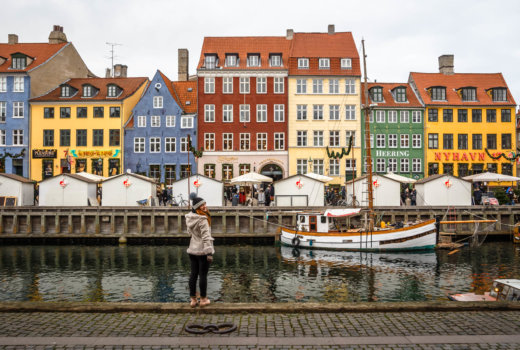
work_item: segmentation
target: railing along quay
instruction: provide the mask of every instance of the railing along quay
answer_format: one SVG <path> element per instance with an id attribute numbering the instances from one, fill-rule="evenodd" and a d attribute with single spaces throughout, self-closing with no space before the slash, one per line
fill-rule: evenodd
<path id="1" fill-rule="evenodd" d="M 5 207 L 0 209 L 0 240 L 41 238 L 116 239 L 123 237 L 130 239 L 157 239 L 161 238 L 176 239 L 187 237 L 184 216 L 187 212 L 187 208 L 169 207 L 38 207 Z M 244 239 L 275 238 L 280 226 L 295 227 L 297 212 L 310 209 L 293 207 L 211 207 L 212 223 L 212 235 L 217 238 L 236 238 Z M 513 228 L 520 216 L 520 206 L 500 206 L 492 207 L 476 206 L 449 208 L 441 207 L 377 207 L 375 210 L 377 221 L 394 222 L 401 221 L 405 222 L 432 218 L 439 216 L 459 221 L 478 219 L 496 219 L 497 223 L 485 234 L 494 235 L 508 235 L 513 233 Z M 474 223 L 458 225 L 453 235 L 469 235 L 474 233 Z M 450 227 L 442 224 L 441 232 L 450 232 Z M 311 208 L 318 211 L 326 208 Z M 357 220 L 363 219 L 360 215 Z"/>

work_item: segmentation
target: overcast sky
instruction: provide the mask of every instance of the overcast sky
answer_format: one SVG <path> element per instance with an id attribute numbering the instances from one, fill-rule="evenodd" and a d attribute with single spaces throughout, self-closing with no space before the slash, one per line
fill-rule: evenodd
<path id="1" fill-rule="evenodd" d="M 352 1 L 266 0 L 251 1 L 239 0 L 228 1 L 120 0 L 17 0 L 2 2 L 2 12 L 0 42 L 7 42 L 8 33 L 18 34 L 20 42 L 46 42 L 53 25 L 63 25 L 68 40 L 72 41 L 90 69 L 98 76 L 104 76 L 105 68 L 110 67 L 110 48 L 105 42 L 120 43 L 115 48 L 115 63 L 127 64 L 129 76 L 144 76 L 152 78 L 158 68 L 172 80 L 177 80 L 177 48 L 188 48 L 190 55 L 190 74 L 195 74 L 204 36 L 284 36 L 288 27 L 298 32 L 326 32 L 328 24 L 335 24 L 336 31 L 352 31 L 361 56 L 361 38 L 365 39 L 369 79 L 384 82 L 407 82 L 409 72 L 438 72 L 438 55 L 455 54 L 455 72 L 488 73 L 502 72 L 517 102 L 520 101 L 520 26 L 516 25 L 520 17 L 520 1 L 514 0 L 415 1 L 403 0 Z"/>

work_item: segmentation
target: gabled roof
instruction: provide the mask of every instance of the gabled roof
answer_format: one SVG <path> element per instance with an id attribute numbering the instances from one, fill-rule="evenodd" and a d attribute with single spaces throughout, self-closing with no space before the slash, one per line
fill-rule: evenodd
<path id="1" fill-rule="evenodd" d="M 173 88 L 175 92 L 174 97 L 186 114 L 190 114 L 197 113 L 197 81 L 177 81 L 172 83 Z"/>
<path id="2" fill-rule="evenodd" d="M 422 108 L 423 106 L 416 96 L 414 91 L 408 83 L 376 83 L 368 83 L 367 85 L 369 92 L 371 88 L 376 87 L 382 87 L 383 93 L 383 102 L 373 102 L 369 94 L 368 98 L 369 104 L 374 103 L 378 104 L 375 108 L 389 107 L 398 108 Z M 401 86 L 406 87 L 407 102 L 397 102 L 392 94 L 394 91 L 394 89 Z M 364 104 L 365 102 L 365 91 L 363 83 L 361 85 L 361 103 Z"/>
<path id="3" fill-rule="evenodd" d="M 139 174 L 126 172 L 128 173 L 124 173 L 112 176 L 102 181 L 105 182 L 110 181 L 123 176 L 128 176 L 137 178 L 154 184 L 156 183 L 155 179 L 150 178 Z"/>
<path id="4" fill-rule="evenodd" d="M 345 184 L 350 184 L 353 182 L 357 182 L 366 179 L 368 179 L 368 175 L 365 174 L 365 175 L 360 176 L 350 180 L 346 181 Z M 376 177 L 381 177 L 389 180 L 395 182 L 400 183 L 400 182 L 390 177 L 384 175 L 376 174 L 375 173 L 372 175 L 374 179 Z"/>
<path id="5" fill-rule="evenodd" d="M 69 177 L 87 183 L 91 183 L 96 184 L 100 181 L 96 181 L 86 177 L 76 174 L 62 173 L 64 174 L 59 174 L 49 178 L 45 179 L 44 179 L 40 182 L 44 182 L 61 176 L 62 177 Z"/>
<path id="6" fill-rule="evenodd" d="M 0 177 L 4 177 L 8 178 L 24 183 L 35 183 L 35 181 L 21 176 L 15 174 L 1 173 L 0 172 Z"/>
<path id="7" fill-rule="evenodd" d="M 3 57 L 7 59 L 4 63 L 0 65 L 0 73 L 10 72 L 27 72 L 39 66 L 49 60 L 53 56 L 70 43 L 48 44 L 50 43 L 26 43 L 14 44 L 0 43 L 0 57 Z M 22 53 L 34 59 L 35 60 L 24 69 L 18 70 L 9 68 L 12 66 L 11 55 L 17 53 Z"/>
<path id="8" fill-rule="evenodd" d="M 144 77 L 131 77 L 129 78 L 73 78 L 63 83 L 45 95 L 31 99 L 31 102 L 46 101 L 80 101 L 84 102 L 89 101 L 118 101 L 123 100 L 132 95 L 144 84 L 148 83 L 148 78 Z M 85 84 L 89 84 L 100 90 L 94 97 L 83 97 L 81 88 Z M 78 92 L 71 97 L 61 97 L 61 86 L 68 85 L 78 90 Z M 121 94 L 116 97 L 107 97 L 108 85 L 114 84 L 118 86 L 123 90 Z"/>
<path id="9" fill-rule="evenodd" d="M 456 179 L 462 181 L 467 182 L 471 182 L 449 174 L 436 174 L 425 178 L 423 178 L 415 182 L 415 184 L 421 184 L 429 182 L 446 176 L 447 177 Z"/>
<path id="10" fill-rule="evenodd" d="M 411 72 L 410 79 L 416 86 L 419 94 L 425 105 L 440 105 L 455 106 L 459 105 L 470 106 L 510 106 L 517 105 L 501 73 L 456 73 L 451 75 L 447 75 L 440 73 L 423 73 Z M 457 90 L 464 87 L 474 87 L 477 89 L 476 94 L 477 101 L 462 101 L 462 98 L 457 94 Z M 446 101 L 433 101 L 430 96 L 427 90 L 429 88 L 439 86 L 446 87 Z M 507 101 L 494 102 L 486 91 L 493 88 L 507 88 Z"/>

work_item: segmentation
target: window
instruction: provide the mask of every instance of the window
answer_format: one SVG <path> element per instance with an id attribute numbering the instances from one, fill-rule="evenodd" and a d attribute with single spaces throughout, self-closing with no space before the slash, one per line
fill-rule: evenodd
<path id="1" fill-rule="evenodd" d="M 324 145 L 323 136 L 323 131 L 319 130 L 314 130 L 313 133 L 313 145 L 316 146 L 322 146 Z"/>
<path id="2" fill-rule="evenodd" d="M 263 94 L 267 93 L 267 78 L 265 77 L 257 77 L 256 80 L 257 86 L 256 84 L 257 94 Z"/>
<path id="3" fill-rule="evenodd" d="M 330 59 L 328 58 L 319 58 L 319 69 L 330 69 Z"/>
<path id="4" fill-rule="evenodd" d="M 397 134 L 389 134 L 388 137 L 388 147 L 391 148 L 397 148 L 398 144 L 397 143 Z"/>
<path id="5" fill-rule="evenodd" d="M 109 85 L 108 88 L 108 97 L 116 97 L 117 95 L 117 90 L 118 90 L 116 85 Z"/>
<path id="6" fill-rule="evenodd" d="M 459 163 L 458 166 L 458 177 L 464 177 L 470 175 L 469 172 L 468 164 L 466 163 Z M 496 174 L 496 171 L 492 171 L 495 172 Z M 489 168 L 488 169 L 489 171 Z"/>
<path id="7" fill-rule="evenodd" d="M 297 174 L 306 174 L 308 169 L 308 166 L 307 159 L 297 159 Z"/>
<path id="8" fill-rule="evenodd" d="M 248 133 L 240 133 L 240 150 L 243 151 L 249 151 L 250 149 L 250 134 Z"/>
<path id="9" fill-rule="evenodd" d="M 13 102 L 13 118 L 24 118 L 24 102 Z M 69 110 L 70 112 L 70 107 Z"/>
<path id="10" fill-rule="evenodd" d="M 24 77 L 22 76 L 16 76 L 15 75 L 14 80 L 13 92 L 23 92 L 24 90 Z"/>
<path id="11" fill-rule="evenodd" d="M 110 107 L 109 114 L 111 118 L 119 118 L 120 116 L 120 107 Z"/>
<path id="12" fill-rule="evenodd" d="M 341 69 L 351 69 L 352 67 L 352 62 L 351 58 L 342 58 L 341 61 Z"/>
<path id="13" fill-rule="evenodd" d="M 249 94 L 250 92 L 250 78 L 248 77 L 240 77 L 240 93 L 245 94 Z"/>
<path id="14" fill-rule="evenodd" d="M 400 111 L 400 123 L 406 124 L 404 123 L 409 123 L 409 111 Z"/>
<path id="15" fill-rule="evenodd" d="M 153 99 L 153 108 L 163 108 L 163 97 L 161 96 L 154 96 Z"/>
<path id="16" fill-rule="evenodd" d="M 205 122 L 215 122 L 215 105 L 211 104 L 207 104 L 205 105 L 204 106 L 204 110 Z"/>
<path id="17" fill-rule="evenodd" d="M 513 176 L 512 164 L 508 163 L 502 163 L 502 174 L 507 175 Z"/>
<path id="18" fill-rule="evenodd" d="M 434 133 L 436 134 L 428 134 L 428 148 L 431 149 L 438 149 L 438 134 Z"/>
<path id="19" fill-rule="evenodd" d="M 296 85 L 297 89 L 296 93 L 303 94 L 307 93 L 307 80 L 305 79 L 297 79 L 297 83 Z"/>
<path id="20" fill-rule="evenodd" d="M 412 111 L 412 123 L 420 123 L 422 122 L 421 113 L 420 111 Z"/>
<path id="21" fill-rule="evenodd" d="M 239 175 L 243 175 L 250 172 L 250 168 L 251 168 L 250 164 L 239 164 Z"/>
<path id="22" fill-rule="evenodd" d="M 487 109 L 486 112 L 486 122 L 490 123 L 491 121 L 492 123 L 496 122 L 496 110 L 494 109 Z"/>
<path id="23" fill-rule="evenodd" d="M 182 153 L 186 153 L 190 150 L 189 149 L 188 137 L 181 137 L 180 140 L 180 152 Z"/>
<path id="24" fill-rule="evenodd" d="M 223 150 L 226 151 L 232 151 L 233 149 L 233 134 L 231 133 L 223 133 Z"/>
<path id="25" fill-rule="evenodd" d="M 222 179 L 225 180 L 231 180 L 233 177 L 233 166 L 230 164 L 223 164 L 222 167 Z"/>
<path id="26" fill-rule="evenodd" d="M 216 68 L 217 60 L 217 56 L 215 55 L 205 55 L 205 68 L 208 69 L 214 69 Z"/>
<path id="27" fill-rule="evenodd" d="M 256 110 L 257 114 L 256 121 L 259 122 L 267 122 L 267 105 L 265 104 L 260 104 L 256 106 Z"/>
<path id="28" fill-rule="evenodd" d="M 166 127 L 175 127 L 175 116 L 173 115 L 167 115 L 166 118 Z"/>
<path id="29" fill-rule="evenodd" d="M 67 118 L 67 119 L 71 117 L 71 108 L 69 107 L 60 107 L 60 118 Z"/>
<path id="30" fill-rule="evenodd" d="M 0 130 L 0 146 L 6 146 L 6 130 Z M 5 166 L 5 164 L 3 165 Z M 5 169 L 5 167 L 3 168 Z"/>
<path id="31" fill-rule="evenodd" d="M 405 102 L 407 101 L 406 94 L 406 88 L 402 88 L 396 88 L 395 93 L 395 100 L 398 102 Z"/>
<path id="32" fill-rule="evenodd" d="M 285 116 L 284 118 L 285 112 L 284 107 L 286 107 L 282 104 L 275 104 L 274 107 L 274 122 L 284 122 Z"/>
<path id="33" fill-rule="evenodd" d="M 47 119 L 54 118 L 54 107 L 44 107 L 44 119 Z"/>
<path id="34" fill-rule="evenodd" d="M 379 123 L 385 123 L 385 111 L 381 110 L 377 110 L 375 111 L 376 115 L 376 122 Z"/>
<path id="35" fill-rule="evenodd" d="M 274 80 L 274 93 L 277 94 L 283 94 L 284 92 L 284 78 L 282 77 L 275 77 Z"/>
<path id="36" fill-rule="evenodd" d="M 502 109 L 501 112 L 501 122 L 511 122 L 511 110 L 509 109 Z"/>
<path id="37" fill-rule="evenodd" d="M 386 173 L 386 163 L 384 158 L 379 158 L 377 159 L 376 160 L 376 172 L 381 173 Z"/>
<path id="38" fill-rule="evenodd" d="M 356 92 L 356 90 L 355 79 L 346 79 L 345 82 L 345 93 L 348 94 L 355 94 Z"/>
<path id="39" fill-rule="evenodd" d="M 495 134 L 487 134 L 487 148 L 490 149 L 497 149 L 497 135 Z"/>
<path id="40" fill-rule="evenodd" d="M 313 162 L 313 172 L 318 174 L 323 175 L 324 173 L 324 160 L 322 159 L 314 159 Z"/>
<path id="41" fill-rule="evenodd" d="M 329 79 L 329 94 L 338 94 L 339 92 L 339 80 L 337 79 Z"/>
<path id="42" fill-rule="evenodd" d="M 303 147 L 307 146 L 307 131 L 297 131 L 297 146 L 299 147 Z"/>
<path id="43" fill-rule="evenodd" d="M 94 114 L 94 118 L 103 118 L 104 116 L 104 107 L 94 107 L 93 110 Z"/>
<path id="44" fill-rule="evenodd" d="M 332 130 L 330 131 L 329 132 L 329 146 L 332 147 L 339 147 L 340 145 L 340 140 L 339 131 L 337 130 Z"/>
<path id="45" fill-rule="evenodd" d="M 347 130 L 345 131 L 346 135 L 346 144 L 347 146 L 350 145 L 350 142 L 352 138 L 352 147 L 355 147 L 356 145 L 356 138 L 355 131 L 351 130 Z"/>
<path id="46" fill-rule="evenodd" d="M 369 92 L 370 96 L 374 103 L 375 102 L 383 102 L 383 89 L 380 87 L 372 87 Z"/>
<path id="47" fill-rule="evenodd" d="M 120 146 L 120 129 L 110 129 L 109 132 L 109 146 L 112 147 L 116 147 Z"/>
<path id="48" fill-rule="evenodd" d="M 215 78 L 213 77 L 205 77 L 204 80 L 204 92 L 207 94 L 214 94 L 215 92 Z"/>
<path id="49" fill-rule="evenodd" d="M 482 110 L 480 109 L 473 109 L 472 112 L 472 122 L 482 122 Z"/>
<path id="50" fill-rule="evenodd" d="M 468 135 L 466 134 L 459 134 L 458 137 L 458 149 L 460 150 L 464 150 L 468 149 Z"/>
<path id="51" fill-rule="evenodd" d="M 307 58 L 298 58 L 298 69 L 308 69 L 309 67 L 309 59 Z"/>
<path id="52" fill-rule="evenodd" d="M 435 101 L 441 101 L 446 100 L 446 91 L 445 87 L 435 87 L 431 88 L 431 99 Z"/>
<path id="53" fill-rule="evenodd" d="M 77 129 L 76 132 L 76 146 L 79 147 L 83 147 L 87 146 L 87 130 L 85 129 Z"/>
<path id="54" fill-rule="evenodd" d="M 467 109 L 459 109 L 458 112 L 458 122 L 468 122 L 467 111 Z"/>
<path id="55" fill-rule="evenodd" d="M 67 85 L 63 85 L 61 88 L 61 97 L 69 97 L 71 94 L 71 88 Z"/>
<path id="56" fill-rule="evenodd" d="M 250 105 L 246 104 L 248 105 L 243 104 L 245 105 L 240 105 L 240 122 L 250 122 Z"/>
<path id="57" fill-rule="evenodd" d="M 476 88 L 462 88 L 462 100 L 465 101 L 476 101 Z"/>
<path id="58" fill-rule="evenodd" d="M 316 94 L 322 94 L 323 92 L 323 79 L 313 79 L 313 93 Z"/>
<path id="59" fill-rule="evenodd" d="M 0 76 L 0 92 L 6 92 L 7 90 L 7 77 L 5 76 Z"/>
<path id="60" fill-rule="evenodd" d="M 475 149 L 482 149 L 482 134 L 473 134 L 472 137 L 472 148 Z"/>
<path id="61" fill-rule="evenodd" d="M 401 158 L 400 161 L 400 172 L 404 173 L 409 172 L 409 159 L 407 158 Z"/>
<path id="62" fill-rule="evenodd" d="M 385 134 L 377 134 L 376 137 L 376 147 L 379 148 L 385 148 Z"/>
<path id="63" fill-rule="evenodd" d="M 270 55 L 270 66 L 273 67 L 280 67 L 282 64 L 282 56 L 279 54 L 274 54 Z"/>
<path id="64" fill-rule="evenodd" d="M 316 120 L 322 120 L 324 119 L 323 114 L 323 105 L 313 105 L 313 119 Z"/>
<path id="65" fill-rule="evenodd" d="M 247 61 L 249 67 L 256 67 L 260 66 L 260 56 L 257 54 L 248 54 Z"/>
<path id="66" fill-rule="evenodd" d="M 274 136 L 274 149 L 277 150 L 284 150 L 285 148 L 285 133 L 275 133 Z"/>
<path id="67" fill-rule="evenodd" d="M 451 109 L 444 109 L 443 112 L 443 122 L 453 122 L 453 110 Z"/>
<path id="68" fill-rule="evenodd" d="M 157 182 L 161 181 L 160 180 L 161 173 L 160 170 L 160 165 L 156 164 L 150 164 L 149 169 L 149 177 L 153 179 Z"/>
<path id="69" fill-rule="evenodd" d="M 71 134 L 70 133 L 70 129 L 64 129 L 60 130 L 60 146 L 66 146 L 66 147 L 70 146 L 70 138 Z"/>
<path id="70" fill-rule="evenodd" d="M 226 68 L 227 67 L 237 67 L 238 65 L 238 55 L 234 54 L 226 54 L 225 61 Z"/>
<path id="71" fill-rule="evenodd" d="M 103 129 L 94 129 L 93 132 L 93 146 L 103 146 Z"/>
<path id="72" fill-rule="evenodd" d="M 20 129 L 17 129 L 13 130 L 13 145 L 16 146 L 22 146 L 24 143 L 24 130 Z"/>
<path id="73" fill-rule="evenodd" d="M 223 105 L 223 122 L 228 123 L 234 122 L 233 121 L 233 105 L 228 104 L 224 104 L 226 105 Z"/>
<path id="74" fill-rule="evenodd" d="M 307 120 L 307 105 L 297 105 L 297 120 Z"/>
<path id="75" fill-rule="evenodd" d="M 146 116 L 138 116 L 137 119 L 137 126 L 140 127 L 146 127 Z"/>
<path id="76" fill-rule="evenodd" d="M 257 150 L 261 151 L 262 150 L 267 150 L 267 133 L 258 133 L 256 134 L 257 140 Z"/>
<path id="77" fill-rule="evenodd" d="M 181 129 L 193 129 L 194 119 L 192 116 L 182 116 L 181 119 Z"/>
<path id="78" fill-rule="evenodd" d="M 204 167 L 204 175 L 210 178 L 215 178 L 216 174 L 216 165 L 214 164 L 205 164 Z"/>
<path id="79" fill-rule="evenodd" d="M 407 134 L 401 134 L 400 137 L 400 148 L 409 148 L 409 135 Z"/>
<path id="80" fill-rule="evenodd" d="M 453 134 L 443 134 L 443 148 L 446 149 L 453 149 Z"/>
<path id="81" fill-rule="evenodd" d="M 88 85 L 84 85 L 83 88 L 83 97 L 92 97 L 92 86 Z"/>
<path id="82" fill-rule="evenodd" d="M 77 107 L 76 112 L 77 110 L 77 118 L 87 118 L 87 107 Z"/>
<path id="83" fill-rule="evenodd" d="M 53 147 L 54 145 L 54 130 L 43 130 L 43 146 L 46 147 Z"/>
<path id="84" fill-rule="evenodd" d="M 397 123 L 397 111 L 396 111 L 390 110 L 392 111 L 388 111 L 388 123 Z"/>
<path id="85" fill-rule="evenodd" d="M 434 108 L 430 108 L 428 111 L 428 121 L 433 122 L 437 122 L 438 120 L 438 109 Z"/>
<path id="86" fill-rule="evenodd" d="M 397 159 L 395 158 L 389 158 L 388 161 L 388 166 L 387 171 L 396 173 L 398 169 L 397 164 Z"/>
<path id="87" fill-rule="evenodd" d="M 502 134 L 502 149 L 511 149 L 512 143 L 511 144 L 512 136 L 511 134 Z"/>
<path id="88" fill-rule="evenodd" d="M 413 134 L 412 137 L 412 148 L 421 148 L 422 146 L 422 138 L 421 134 Z"/>
<path id="89" fill-rule="evenodd" d="M 503 88 L 496 88 L 492 89 L 493 102 L 507 101 L 507 89 Z"/>
<path id="90" fill-rule="evenodd" d="M 205 133 L 204 136 L 204 149 L 207 151 L 214 151 L 215 149 L 215 134 L 213 133 Z"/>
<path id="91" fill-rule="evenodd" d="M 340 118 L 340 110 L 339 105 L 329 105 L 329 119 L 332 120 L 339 120 Z"/>
<path id="92" fill-rule="evenodd" d="M 134 140 L 134 153 L 144 153 L 145 151 L 145 138 L 143 137 L 135 137 Z"/>
<path id="93" fill-rule="evenodd" d="M 224 77 L 222 78 L 223 86 L 223 93 L 226 94 L 232 94 L 233 92 L 233 77 Z"/>
<path id="94" fill-rule="evenodd" d="M 413 158 L 412 161 L 412 172 L 413 172 L 417 173 L 422 171 L 422 160 L 419 158 Z"/>
<path id="95" fill-rule="evenodd" d="M 176 151 L 176 138 L 174 137 L 165 137 L 165 152 L 170 153 L 175 153 Z"/>
<path id="96" fill-rule="evenodd" d="M 332 176 L 339 176 L 340 172 L 340 166 L 339 159 L 330 159 L 329 162 L 329 175 Z"/>
<path id="97" fill-rule="evenodd" d="M 150 125 L 152 127 L 160 127 L 161 123 L 160 122 L 160 116 L 151 116 Z"/>

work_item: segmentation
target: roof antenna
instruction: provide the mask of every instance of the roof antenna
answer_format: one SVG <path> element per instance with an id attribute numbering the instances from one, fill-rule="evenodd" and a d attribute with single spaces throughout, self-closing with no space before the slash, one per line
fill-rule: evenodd
<path id="1" fill-rule="evenodd" d="M 117 46 L 122 46 L 122 44 L 116 43 L 114 43 L 106 42 L 107 45 L 111 46 L 110 52 L 111 54 L 111 76 L 113 79 L 114 75 L 114 47 Z"/>

